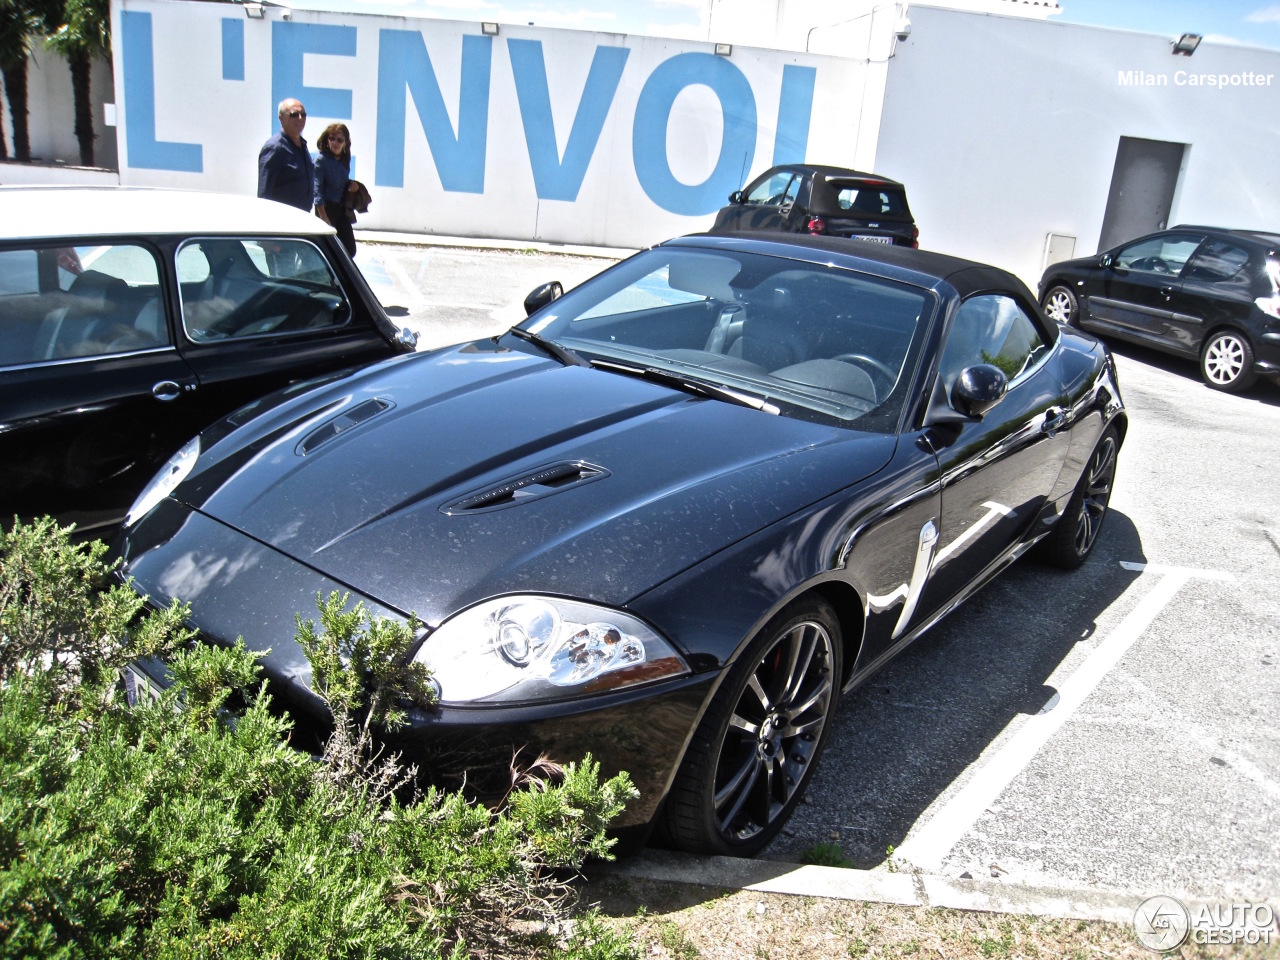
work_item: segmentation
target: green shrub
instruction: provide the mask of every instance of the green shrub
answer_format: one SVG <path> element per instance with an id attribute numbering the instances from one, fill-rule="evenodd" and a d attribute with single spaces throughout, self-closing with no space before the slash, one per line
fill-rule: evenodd
<path id="1" fill-rule="evenodd" d="M 380 660 L 413 633 L 345 609 L 345 597 L 320 603 L 321 626 L 300 625 L 327 700 L 337 705 L 335 738 L 346 738 L 342 773 L 287 746 L 290 723 L 272 712 L 251 651 L 190 645 L 181 607 L 147 615 L 126 587 L 105 588 L 109 572 L 99 545 L 75 547 L 53 524 L 41 523 L 0 535 L 0 932 L 0 957 L 98 958 L 124 956 L 166 958 L 549 956 L 554 953 L 592 960 L 635 956 L 634 947 L 591 915 L 566 924 L 573 896 L 564 876 L 590 856 L 609 856 L 604 829 L 636 792 L 624 774 L 602 783 L 591 759 L 521 783 L 498 812 L 433 789 L 402 804 L 386 786 L 402 774 L 386 757 L 377 762 L 370 717 L 394 724 L 401 696 L 426 690 L 424 674 L 386 672 Z M 170 655 L 173 684 L 158 701 L 127 709 L 116 687 L 115 670 L 135 655 L 158 652 Z"/>

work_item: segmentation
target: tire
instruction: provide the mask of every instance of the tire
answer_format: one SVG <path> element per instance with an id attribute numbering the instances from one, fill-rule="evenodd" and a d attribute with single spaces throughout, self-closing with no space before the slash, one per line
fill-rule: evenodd
<path id="1" fill-rule="evenodd" d="M 1047 563 L 1068 570 L 1079 568 L 1091 554 L 1106 515 L 1114 481 L 1119 443 L 1119 433 L 1112 425 L 1106 430 L 1093 451 L 1075 490 L 1064 511 L 1048 537 L 1040 544 L 1039 555 Z"/>
<path id="2" fill-rule="evenodd" d="M 1078 324 L 1079 314 L 1079 308 L 1076 296 L 1069 288 L 1059 285 L 1055 285 L 1046 292 L 1042 301 L 1042 310 L 1048 318 L 1060 323 L 1074 326 Z"/>
<path id="3" fill-rule="evenodd" d="M 1209 387 L 1228 392 L 1240 392 L 1248 389 L 1255 381 L 1253 350 L 1244 336 L 1232 330 L 1220 330 L 1213 333 L 1206 341 L 1202 350 L 1200 363 L 1202 378 Z"/>
<path id="4" fill-rule="evenodd" d="M 785 607 L 751 640 L 722 683 L 691 741 L 664 808 L 664 833 L 676 848 L 693 852 L 749 857 L 763 848 L 783 827 L 803 794 L 826 740 L 839 696 L 842 650 L 839 622 L 829 605 L 815 597 L 805 597 Z"/>

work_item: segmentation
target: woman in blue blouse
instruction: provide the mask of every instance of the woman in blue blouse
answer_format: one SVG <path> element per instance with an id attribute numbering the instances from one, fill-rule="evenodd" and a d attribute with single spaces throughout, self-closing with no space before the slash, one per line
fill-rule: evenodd
<path id="1" fill-rule="evenodd" d="M 354 257 L 356 248 L 351 222 L 343 203 L 344 194 L 359 189 L 350 179 L 351 142 L 348 128 L 343 123 L 333 123 L 326 127 L 317 140 L 319 156 L 315 164 L 314 189 L 315 212 L 320 218 L 334 227 L 349 256 Z"/>

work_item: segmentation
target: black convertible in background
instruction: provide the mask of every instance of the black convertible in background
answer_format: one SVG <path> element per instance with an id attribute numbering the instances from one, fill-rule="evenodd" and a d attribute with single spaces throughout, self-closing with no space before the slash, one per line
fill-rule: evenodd
<path id="1" fill-rule="evenodd" d="M 264 668 L 299 718 L 323 713 L 294 635 L 294 613 L 313 613 L 317 594 L 348 590 L 374 613 L 425 622 L 415 657 L 435 671 L 440 706 L 417 712 L 393 745 L 437 772 L 458 760 L 477 790 L 489 765 L 504 767 L 521 744 L 565 762 L 592 751 L 607 773 L 628 770 L 642 793 L 619 825 L 643 831 L 657 824 L 681 848 L 747 856 L 767 844 L 794 810 L 821 754 L 839 698 L 1033 546 L 1054 564 L 1075 568 L 1089 556 L 1104 517 L 1127 420 L 1109 354 L 1093 336 L 1046 321 L 1025 286 L 1002 270 L 935 254 L 826 237 L 688 236 L 637 254 L 556 300 L 554 283 L 531 294 L 529 320 L 498 338 L 390 360 L 301 395 L 278 395 L 209 428 L 180 452 L 133 507 L 120 547 L 127 576 L 157 604 L 189 600 L 193 624 L 208 641 L 272 649 Z"/>

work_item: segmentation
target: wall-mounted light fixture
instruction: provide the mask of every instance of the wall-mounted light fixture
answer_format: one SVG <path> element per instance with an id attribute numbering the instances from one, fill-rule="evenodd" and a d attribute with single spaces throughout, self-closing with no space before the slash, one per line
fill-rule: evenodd
<path id="1" fill-rule="evenodd" d="M 251 19 L 263 19 L 265 10 L 264 4 L 255 2 L 246 2 L 242 4 L 245 15 Z"/>
<path id="2" fill-rule="evenodd" d="M 481 26 L 483 35 L 488 36 L 497 36 L 499 33 L 499 24 L 495 22 L 482 22 Z"/>
<path id="3" fill-rule="evenodd" d="M 1191 33 L 1184 33 L 1176 40 L 1172 41 L 1172 54 L 1177 55 L 1190 56 L 1194 53 L 1202 39 L 1202 35 Z"/>
<path id="4" fill-rule="evenodd" d="M 724 43 L 716 43 L 714 47 L 714 53 L 718 56 L 730 57 L 732 54 L 732 44 Z"/>

